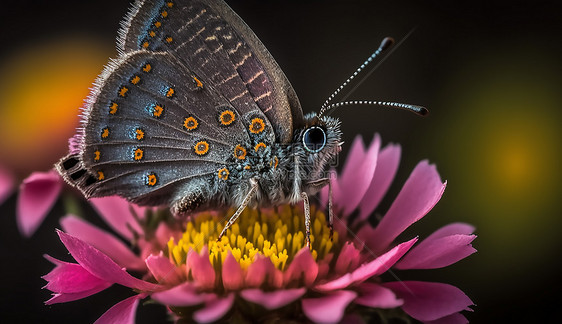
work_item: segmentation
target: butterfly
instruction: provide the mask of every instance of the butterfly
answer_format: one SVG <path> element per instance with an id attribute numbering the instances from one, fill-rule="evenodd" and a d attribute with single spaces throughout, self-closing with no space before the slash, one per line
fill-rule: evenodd
<path id="1" fill-rule="evenodd" d="M 309 246 L 310 215 L 308 197 L 331 183 L 325 170 L 342 149 L 340 121 L 326 114 L 332 108 L 349 102 L 325 105 L 319 113 L 303 114 L 297 95 L 279 66 L 254 33 L 234 11 L 221 0 L 149 0 L 135 2 L 122 24 L 118 39 L 118 58 L 110 60 L 98 78 L 83 108 L 81 127 L 71 141 L 70 152 L 56 164 L 56 169 L 67 182 L 81 191 L 86 198 L 118 195 L 140 205 L 167 205 L 174 215 L 182 215 L 205 209 L 238 207 L 220 235 L 225 232 L 246 207 L 263 207 L 305 201 L 306 242 Z M 330 203 L 329 211 L 330 225 L 334 222 Z"/>

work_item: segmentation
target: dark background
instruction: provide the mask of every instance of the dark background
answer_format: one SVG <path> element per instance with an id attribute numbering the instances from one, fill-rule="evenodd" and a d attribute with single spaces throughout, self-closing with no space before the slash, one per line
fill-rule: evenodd
<path id="1" fill-rule="evenodd" d="M 475 224 L 479 238 L 473 243 L 480 252 L 448 268 L 405 274 L 412 278 L 452 283 L 466 292 L 478 306 L 466 316 L 474 323 L 555 322 L 560 303 L 560 272 L 561 184 L 562 38 L 561 5 L 555 1 L 399 1 L 344 0 L 338 1 L 227 1 L 264 42 L 295 87 L 305 111 L 318 110 L 322 103 L 377 47 L 381 39 L 388 35 L 400 40 L 415 27 L 414 32 L 349 99 L 390 100 L 425 105 L 432 113 L 426 118 L 384 108 L 344 107 L 334 114 L 342 120 L 345 141 L 349 145 L 358 133 L 369 142 L 376 131 L 381 134 L 384 143 L 399 142 L 403 149 L 401 168 L 381 211 L 388 206 L 418 161 L 426 158 L 437 165 L 443 179 L 448 179 L 448 187 L 439 205 L 408 232 L 423 237 L 446 223 L 461 221 Z M 115 57 L 114 42 L 122 16 L 127 12 L 128 1 L 21 1 L 4 4 L 0 14 L 0 163 L 22 178 L 34 170 L 47 170 L 66 150 L 65 139 L 73 133 L 79 104 L 108 57 Z M 127 289 L 116 288 L 74 303 L 43 306 L 50 293 L 40 289 L 45 282 L 39 278 L 53 268 L 41 255 L 45 253 L 70 261 L 54 232 L 64 208 L 60 202 L 32 239 L 22 239 L 15 224 L 15 194 L 1 208 L 0 240 L 3 288 L 0 304 L 1 321 L 27 323 L 92 322 L 115 302 L 130 295 Z M 138 322 L 148 323 L 164 316 L 163 308 L 151 305 L 139 308 Z M 74 73 L 81 73 L 80 83 Z"/>

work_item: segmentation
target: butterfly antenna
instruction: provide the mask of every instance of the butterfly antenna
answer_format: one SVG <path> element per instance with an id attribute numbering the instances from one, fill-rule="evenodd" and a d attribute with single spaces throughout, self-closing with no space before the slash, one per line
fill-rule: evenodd
<path id="1" fill-rule="evenodd" d="M 422 106 L 394 102 L 382 101 L 372 101 L 357 100 L 353 101 L 346 101 L 334 103 L 326 107 L 326 111 L 332 110 L 342 106 L 355 105 L 362 105 L 379 106 L 395 108 L 406 110 L 410 111 L 416 114 L 421 116 L 425 116 L 429 113 L 428 109 Z"/>
<path id="2" fill-rule="evenodd" d="M 342 89 L 343 89 L 362 71 L 377 57 L 386 50 L 390 48 L 394 43 L 394 39 L 390 37 L 385 37 L 376 51 L 368 58 L 364 62 L 355 72 L 328 97 L 321 107 L 319 114 L 321 117 L 325 112 L 329 110 L 328 107 L 329 103 L 333 100 L 336 95 L 340 93 Z"/>
<path id="3" fill-rule="evenodd" d="M 345 101 L 376 69 L 391 53 L 395 50 L 414 32 L 415 28 L 414 28 L 408 32 L 401 41 L 394 46 L 387 56 L 383 57 L 347 94 L 343 97 L 341 102 L 330 104 L 334 97 L 370 63 L 379 55 L 393 46 L 394 40 L 389 37 L 384 38 L 379 47 L 334 93 L 324 102 L 318 115 L 321 116 L 327 112 L 332 111 L 336 108 L 349 105 L 364 105 L 379 106 L 403 109 L 413 112 L 419 115 L 424 116 L 429 113 L 428 109 L 422 106 L 386 101 L 367 101 L 363 100 L 353 101 Z"/>

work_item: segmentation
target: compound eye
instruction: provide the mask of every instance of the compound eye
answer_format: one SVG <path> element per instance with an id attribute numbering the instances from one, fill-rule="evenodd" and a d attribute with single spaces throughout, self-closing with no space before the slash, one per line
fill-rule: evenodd
<path id="1" fill-rule="evenodd" d="M 327 138 L 325 131 L 322 127 L 313 126 L 305 130 L 303 137 L 303 144 L 305 149 L 310 152 L 315 153 L 319 152 L 325 147 Z"/>

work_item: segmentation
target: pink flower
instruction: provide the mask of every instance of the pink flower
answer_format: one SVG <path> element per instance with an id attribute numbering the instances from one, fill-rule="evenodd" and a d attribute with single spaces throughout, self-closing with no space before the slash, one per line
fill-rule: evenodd
<path id="1" fill-rule="evenodd" d="M 365 282 L 365 277 L 380 274 L 370 269 L 382 264 L 381 259 L 391 251 L 408 243 L 395 245 L 394 241 L 404 230 L 427 214 L 440 199 L 447 183 L 442 183 L 435 167 L 424 160 L 417 165 L 387 212 L 375 228 L 364 225 L 388 189 L 396 172 L 400 156 L 400 146 L 391 144 L 379 151 L 380 139 L 377 134 L 368 150 L 358 136 L 353 144 L 341 176 L 334 184 L 334 204 L 339 207 L 341 218 L 346 219 L 354 210 L 359 209 L 357 218 L 351 228 L 360 228 L 357 234 L 357 240 L 364 245 L 363 249 L 380 256 L 356 269 L 316 287 L 325 292 L 355 287 L 360 293 L 354 302 L 365 306 L 386 308 L 399 306 L 408 314 L 418 320 L 429 323 L 464 323 L 469 322 L 459 312 L 473 305 L 472 301 L 458 288 L 447 284 L 415 281 L 401 281 L 382 283 Z M 433 269 L 448 266 L 476 252 L 471 243 L 475 238 L 473 225 L 454 223 L 439 229 L 411 249 L 397 262 L 393 260 L 389 264 L 399 270 L 416 269 Z M 340 258 L 347 254 L 357 255 L 361 253 L 354 248 L 349 252 L 340 254 Z M 322 192 L 323 201 L 327 199 L 327 189 Z M 346 221 L 340 221 L 340 227 L 346 227 Z"/>
<path id="2" fill-rule="evenodd" d="M 217 242 L 218 234 L 233 211 L 215 211 L 199 213 L 182 226 L 166 217 L 170 213 L 141 209 L 114 197 L 93 200 L 93 204 L 111 228 L 125 238 L 136 242 L 136 254 L 111 234 L 72 216 L 63 217 L 62 226 L 66 233 L 59 232 L 60 239 L 78 263 L 67 263 L 48 257 L 57 267 L 44 277 L 55 296 L 46 303 L 63 302 L 80 299 L 105 289 L 115 283 L 132 288 L 136 293 L 131 297 L 115 305 L 100 318 L 100 322 L 132 323 L 139 300 L 147 297 L 166 306 L 173 315 L 204 323 L 216 321 L 227 315 L 249 320 L 303 320 L 303 316 L 316 323 L 336 323 L 345 320 L 358 320 L 374 313 L 369 309 L 378 308 L 380 314 L 392 316 L 384 310 L 399 308 L 412 317 L 426 323 L 460 323 L 467 322 L 461 311 L 468 310 L 473 303 L 461 290 L 448 284 L 416 281 L 384 281 L 380 276 L 390 270 L 441 268 L 456 262 L 475 252 L 471 245 L 473 226 L 457 223 L 443 227 L 416 245 L 418 237 L 402 242 L 395 242 L 398 235 L 432 209 L 440 198 L 445 187 L 434 166 L 422 160 L 414 170 L 389 210 L 374 229 L 366 222 L 386 192 L 396 172 L 400 155 L 399 145 L 389 145 L 380 151 L 380 138 L 376 136 L 370 147 L 365 148 L 360 138 L 356 139 L 340 178 L 333 182 L 333 195 L 336 220 L 333 242 L 330 238 L 325 215 L 316 206 L 312 205 L 312 249 L 307 249 L 304 240 L 304 216 L 300 207 L 281 206 L 275 210 L 246 210 L 222 239 Z M 126 270 L 142 273 L 142 280 L 131 276 Z M 354 304 L 353 314 L 346 314 L 349 304 Z M 352 222 L 348 217 L 356 210 L 357 218 Z M 326 201 L 326 189 L 321 195 Z"/>
<path id="3" fill-rule="evenodd" d="M 62 189 L 63 181 L 55 170 L 51 170 L 47 172 L 35 172 L 25 179 L 20 186 L 17 202 L 16 219 L 20 233 L 26 237 L 30 237 L 35 232 L 55 203 Z"/>

